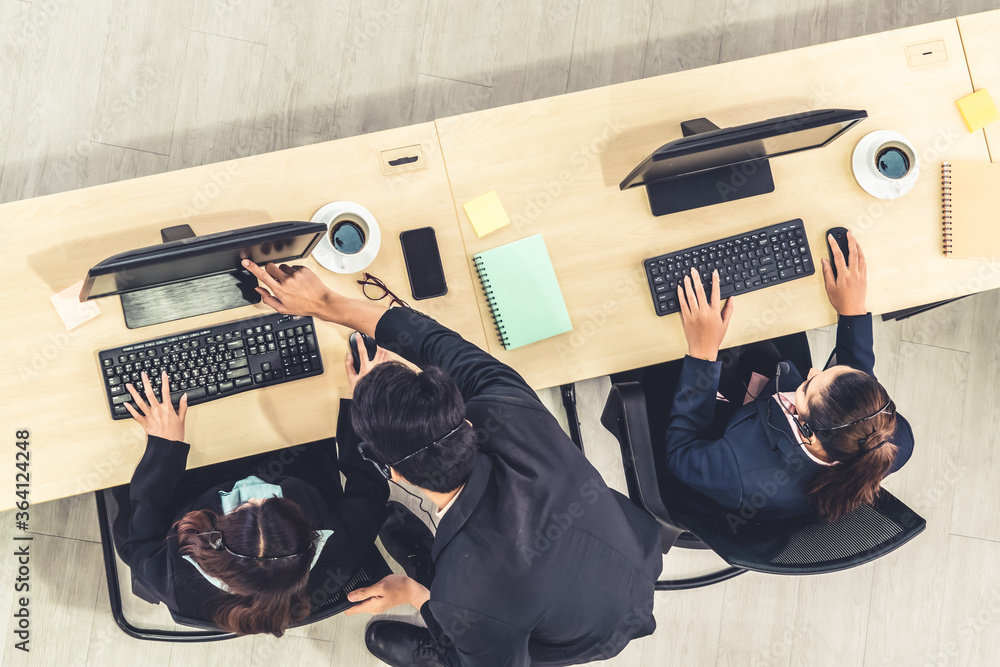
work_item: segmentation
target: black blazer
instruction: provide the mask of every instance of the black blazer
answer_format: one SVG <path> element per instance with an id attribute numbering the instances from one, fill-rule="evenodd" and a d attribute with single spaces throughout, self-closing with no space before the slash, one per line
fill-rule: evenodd
<path id="1" fill-rule="evenodd" d="M 130 482 L 127 505 L 119 509 L 115 539 L 119 554 L 139 583 L 174 612 L 186 617 L 211 622 L 216 607 L 229 595 L 212 585 L 188 562 L 179 555 L 173 523 L 191 510 L 206 509 L 222 514 L 218 491 L 229 489 L 246 474 L 254 474 L 270 483 L 281 485 L 283 496 L 299 504 L 317 529 L 333 529 L 310 576 L 307 588 L 312 598 L 321 603 L 324 595 L 333 596 L 344 586 L 368 554 L 384 520 L 388 486 L 377 470 L 360 456 L 349 417 L 350 401 L 341 401 L 337 437 L 340 459 L 335 464 L 331 452 L 323 451 L 320 443 L 280 450 L 291 454 L 273 459 L 279 465 L 263 465 L 264 470 L 252 470 L 214 484 L 203 484 L 194 492 L 178 497 L 177 490 L 184 487 L 186 461 L 190 445 L 152 436 Z M 289 472 L 303 471 L 312 484 L 282 473 L 281 468 Z M 344 473 L 347 485 L 341 491 L 339 471 Z"/>
<path id="2" fill-rule="evenodd" d="M 387 312 L 377 324 L 377 343 L 422 366 L 432 365 L 447 370 L 465 398 L 467 413 L 481 444 L 472 475 L 439 525 L 432 550 L 436 573 L 428 601 L 419 611 L 440 645 L 453 646 L 449 658 L 458 665 L 574 664 L 617 655 L 630 639 L 651 634 L 656 625 L 652 614 L 654 583 L 662 568 L 658 524 L 623 496 L 611 490 L 522 378 L 513 370 L 428 317 L 398 307 Z"/>
<path id="3" fill-rule="evenodd" d="M 742 518 L 778 519 L 816 511 L 807 493 L 811 482 L 825 467 L 805 455 L 783 412 L 772 397 L 775 391 L 773 378 L 765 387 L 760 398 L 738 408 L 731 417 L 721 439 L 707 439 L 703 436 L 712 422 L 722 362 L 711 362 L 686 356 L 684 360 L 666 431 L 666 465 L 670 474 L 688 486 L 710 497 L 727 509 L 740 509 Z M 874 356 L 871 315 L 839 317 L 836 347 L 837 362 L 874 376 Z M 910 425 L 901 415 L 897 415 L 897 428 L 890 442 L 898 448 L 891 472 L 898 470 L 911 457 L 914 441 Z M 788 376 L 781 375 L 781 391 L 792 391 L 803 381 L 801 369 L 793 367 Z"/>

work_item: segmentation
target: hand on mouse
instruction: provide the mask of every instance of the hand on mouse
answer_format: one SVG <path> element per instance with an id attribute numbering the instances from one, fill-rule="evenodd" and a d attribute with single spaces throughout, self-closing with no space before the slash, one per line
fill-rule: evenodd
<path id="1" fill-rule="evenodd" d="M 724 338 L 734 309 L 734 302 L 732 298 L 727 299 L 724 307 L 721 302 L 718 271 L 713 271 L 710 303 L 707 298 L 698 271 L 692 268 L 692 275 L 684 278 L 683 284 L 677 287 L 682 322 L 689 349 L 688 354 L 693 357 L 715 361 Z"/>
<path id="2" fill-rule="evenodd" d="M 377 365 L 384 362 L 388 359 L 388 354 L 386 350 L 380 347 L 376 347 L 376 353 L 373 360 L 368 359 L 367 349 L 363 342 L 359 341 L 360 372 L 355 373 L 352 353 L 349 346 L 345 360 L 345 365 L 349 384 L 350 396 L 353 396 L 353 391 L 360 379 L 373 369 Z"/>
<path id="3" fill-rule="evenodd" d="M 833 236 L 829 234 L 827 238 L 836 265 L 837 275 L 834 279 L 833 271 L 827 258 L 821 259 L 825 285 L 830 302 L 839 314 L 843 316 L 863 315 L 867 313 L 866 300 L 866 262 L 864 254 L 851 231 L 847 234 L 849 254 L 849 259 L 845 259 L 844 255 Z"/>

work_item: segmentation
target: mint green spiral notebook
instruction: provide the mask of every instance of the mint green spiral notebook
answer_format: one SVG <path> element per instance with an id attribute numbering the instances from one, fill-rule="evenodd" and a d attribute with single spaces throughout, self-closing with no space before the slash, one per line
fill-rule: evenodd
<path id="1" fill-rule="evenodd" d="M 535 235 L 474 255 L 474 261 L 502 343 L 509 350 L 572 330 L 572 326 L 543 238 L 539 235 Z"/>

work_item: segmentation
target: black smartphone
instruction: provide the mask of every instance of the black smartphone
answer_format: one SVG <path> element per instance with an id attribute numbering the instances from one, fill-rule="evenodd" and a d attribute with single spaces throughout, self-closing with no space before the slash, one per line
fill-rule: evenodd
<path id="1" fill-rule="evenodd" d="M 413 298 L 419 300 L 442 296 L 448 292 L 435 232 L 431 226 L 400 232 L 400 240 Z"/>

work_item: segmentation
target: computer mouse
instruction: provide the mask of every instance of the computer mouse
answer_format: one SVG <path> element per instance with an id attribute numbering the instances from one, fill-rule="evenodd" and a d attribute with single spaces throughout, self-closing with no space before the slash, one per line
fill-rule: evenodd
<path id="1" fill-rule="evenodd" d="M 359 352 L 358 337 L 363 340 L 367 351 L 369 361 L 373 361 L 377 351 L 377 344 L 375 340 L 362 333 L 356 331 L 351 333 L 349 340 L 349 346 L 352 356 L 354 369 L 356 373 L 360 373 L 361 365 L 361 360 Z"/>
<path id="2" fill-rule="evenodd" d="M 845 262 L 849 264 L 849 245 L 847 235 L 848 229 L 844 227 L 835 227 L 828 230 L 827 234 L 832 235 L 839 246 L 843 254 Z M 829 260 L 833 273 L 835 280 L 837 276 L 837 269 L 832 249 L 827 238 L 828 246 Z"/>

